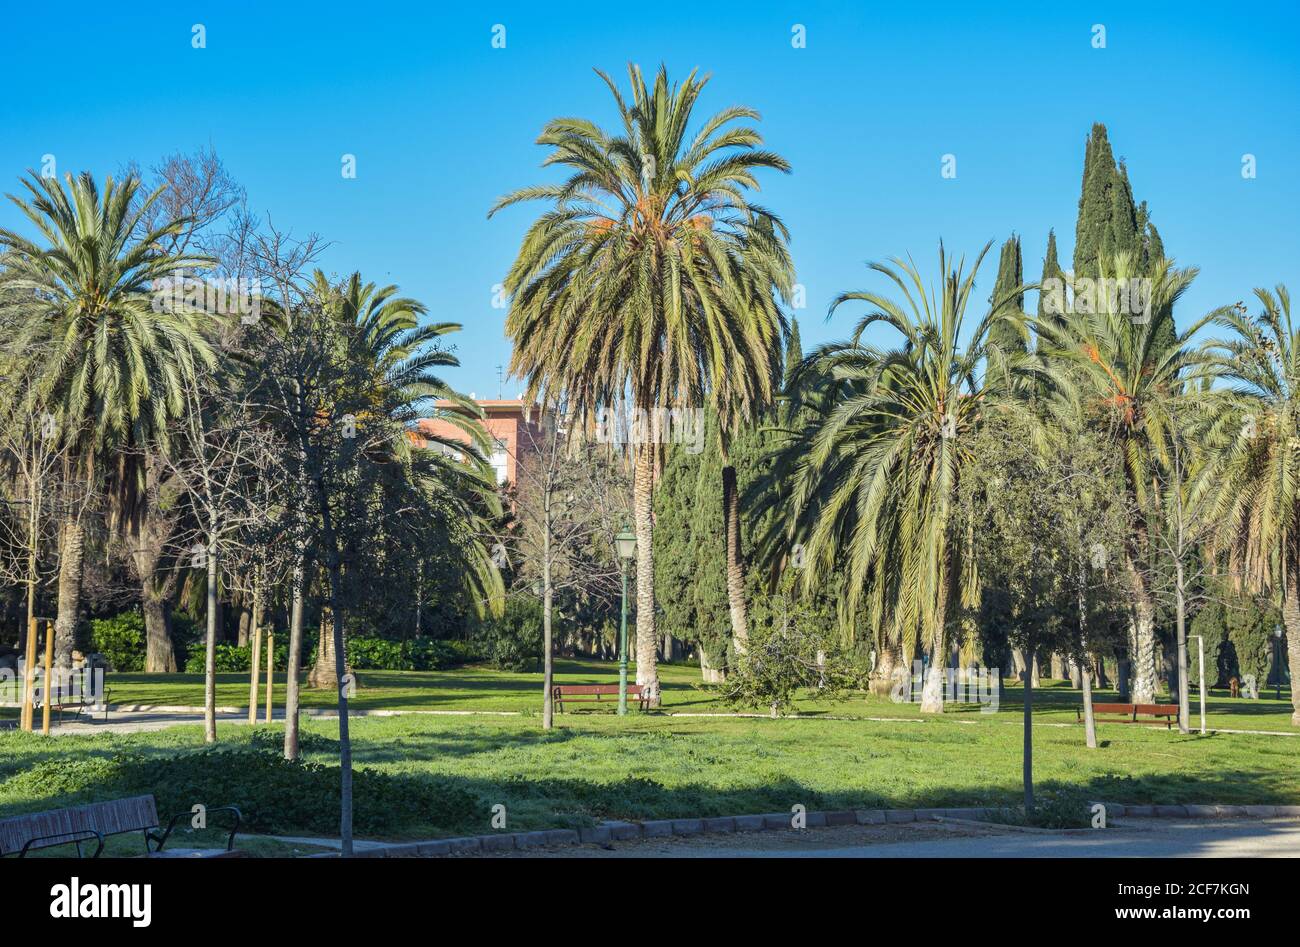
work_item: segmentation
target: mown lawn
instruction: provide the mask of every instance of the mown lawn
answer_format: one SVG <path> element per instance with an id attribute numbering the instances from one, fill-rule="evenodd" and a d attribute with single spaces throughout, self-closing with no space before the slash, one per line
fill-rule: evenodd
<path id="1" fill-rule="evenodd" d="M 499 671 L 482 666 L 430 672 L 358 671 L 360 686 L 351 704 L 357 710 L 427 710 L 540 712 L 541 673 Z M 112 703 L 126 705 L 165 705 L 202 706 L 203 676 L 184 674 L 159 675 L 114 673 L 106 676 Z M 1283 688 L 1280 702 L 1270 687 L 1258 700 L 1230 699 L 1225 692 L 1213 692 L 1207 699 L 1207 723 L 1209 727 L 1300 732 L 1290 724 L 1289 690 Z M 699 670 L 694 664 L 660 664 L 664 711 L 686 713 L 726 712 L 736 709 L 722 705 L 714 694 L 700 685 Z M 917 706 L 859 694 L 842 701 L 819 700 L 809 693 L 795 708 L 799 713 L 902 718 L 920 718 Z M 1035 691 L 1035 715 L 1045 722 L 1072 722 L 1082 697 L 1065 682 L 1055 681 Z M 556 663 L 556 683 L 616 683 L 616 665 L 590 660 L 561 660 Z M 245 708 L 249 699 L 247 674 L 218 674 L 217 679 L 217 704 Z M 1006 686 L 998 714 L 985 714 L 973 705 L 950 706 L 949 713 L 1003 719 L 1021 714 L 1022 690 L 1019 686 Z M 333 691 L 302 689 L 303 707 L 332 709 L 337 702 Z M 273 684 L 273 699 L 278 708 L 283 703 L 285 679 L 280 673 Z M 1194 689 L 1192 697 L 1192 725 L 1199 726 L 1199 705 Z M 1096 700 L 1116 700 L 1114 690 L 1098 690 Z M 264 702 L 264 680 L 258 702 Z"/>
<path id="2" fill-rule="evenodd" d="M 785 719 L 569 713 L 547 734 L 536 717 L 440 716 L 362 717 L 351 722 L 357 766 L 398 779 L 403 794 L 437 793 L 450 809 L 437 825 L 412 822 L 378 837 L 419 838 L 488 831 L 491 806 L 505 804 L 511 829 L 581 825 L 603 818 L 649 818 L 786 811 L 797 802 L 811 808 L 990 805 L 1014 805 L 1020 798 L 1020 726 L 1008 710 L 995 714 L 960 712 L 923 719 L 885 701 L 869 709 L 894 708 L 898 719 Z M 1103 726 L 1101 749 L 1086 750 L 1079 727 L 1051 725 L 1067 712 L 1049 706 L 1036 721 L 1036 777 L 1041 792 L 1132 803 L 1300 803 L 1300 739 L 1260 735 L 1181 735 L 1163 729 Z M 123 753 L 168 761 L 201 746 L 201 728 L 188 726 L 148 734 L 72 736 L 49 739 L 13 732 L 0 734 L 0 815 L 125 794 L 96 767 Z M 312 762 L 332 766 L 337 721 L 308 720 Z M 228 724 L 219 729 L 223 745 L 247 748 L 249 728 Z M 218 798 L 199 783 L 182 790 L 211 805 L 243 800 Z M 511 689 L 504 686 L 489 706 L 509 706 Z M 293 790 L 289 787 L 266 806 L 289 805 Z"/>

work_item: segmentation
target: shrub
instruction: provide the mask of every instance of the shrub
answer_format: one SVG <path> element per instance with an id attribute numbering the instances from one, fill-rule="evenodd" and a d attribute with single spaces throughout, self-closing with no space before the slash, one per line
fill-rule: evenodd
<path id="1" fill-rule="evenodd" d="M 531 598 L 513 598 L 508 600 L 503 615 L 498 618 L 488 618 L 478 622 L 472 633 L 472 643 L 487 662 L 502 670 L 522 671 L 535 669 L 541 662 L 543 629 L 541 603 Z"/>
<path id="2" fill-rule="evenodd" d="M 380 638 L 359 637 L 347 639 L 347 655 L 349 662 L 354 669 L 416 670 L 415 665 L 405 647 L 405 642 L 390 641 Z"/>
<path id="3" fill-rule="evenodd" d="M 226 643 L 216 643 L 214 649 L 214 662 L 216 672 L 249 672 L 251 665 L 251 647 L 234 645 Z M 201 644 L 197 647 L 191 648 L 184 666 L 185 673 L 198 674 L 205 674 L 206 648 Z"/>
<path id="4" fill-rule="evenodd" d="M 215 747 L 169 757 L 122 755 L 111 758 L 53 759 L 38 764 L 6 781 L 6 793 L 14 798 L 37 800 L 45 807 L 150 793 L 156 796 L 160 817 L 188 810 L 196 803 L 214 806 L 233 804 L 240 808 L 247 830 L 273 834 L 312 833 L 332 835 L 338 832 L 339 804 L 339 767 L 301 761 L 287 761 L 277 753 L 253 749 L 219 749 Z M 382 773 L 361 768 L 354 772 L 354 826 L 359 835 L 393 835 L 414 827 L 449 827 L 486 817 L 486 809 L 476 796 L 449 777 Z"/>
<path id="5" fill-rule="evenodd" d="M 350 665 L 357 670 L 373 669 L 418 671 L 439 670 L 466 663 L 478 658 L 466 643 L 427 638 L 418 638 L 402 641 L 394 641 L 373 637 L 348 637 L 347 642 L 347 654 Z"/>
<path id="6" fill-rule="evenodd" d="M 248 673 L 251 669 L 252 646 L 248 645 L 241 646 L 218 642 L 214 648 L 214 659 L 216 673 Z M 200 642 L 191 648 L 184 664 L 184 672 L 194 674 L 205 674 L 205 646 Z M 274 665 L 276 670 L 282 671 L 287 667 L 288 645 L 276 643 Z M 265 642 L 259 656 L 259 666 L 265 671 Z"/>
<path id="7" fill-rule="evenodd" d="M 113 670 L 126 672 L 143 670 L 145 655 L 145 629 L 143 615 L 136 611 L 127 611 L 107 619 L 94 619 L 91 624 L 91 648 L 106 656 Z"/>

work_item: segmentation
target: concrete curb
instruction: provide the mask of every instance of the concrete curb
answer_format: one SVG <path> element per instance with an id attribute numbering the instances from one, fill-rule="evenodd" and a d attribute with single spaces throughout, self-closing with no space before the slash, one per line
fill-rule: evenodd
<path id="1" fill-rule="evenodd" d="M 607 845 L 614 841 L 695 836 L 703 834 L 793 829 L 794 813 L 783 812 L 757 815 L 649 820 L 640 822 L 608 821 L 592 827 L 527 831 L 414 842 L 386 844 L 369 843 L 354 853 L 354 857 L 426 857 L 592 844 Z M 1079 834 L 1095 831 L 1091 829 L 1052 830 L 993 821 L 1007 810 L 985 807 L 939 808 L 811 811 L 805 812 L 805 827 L 895 824 L 918 822 L 941 822 L 999 828 L 1026 833 Z M 1133 805 L 1104 803 L 1109 818 L 1300 818 L 1300 805 Z M 306 856 L 315 858 L 339 856 L 333 852 Z"/>

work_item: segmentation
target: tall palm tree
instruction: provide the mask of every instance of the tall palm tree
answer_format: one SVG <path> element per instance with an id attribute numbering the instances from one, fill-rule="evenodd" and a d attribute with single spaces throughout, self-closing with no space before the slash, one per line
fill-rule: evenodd
<path id="1" fill-rule="evenodd" d="M 198 365 L 213 365 L 213 354 L 203 334 L 200 313 L 184 307 L 156 304 L 151 289 L 176 270 L 203 268 L 210 260 L 162 250 L 163 242 L 183 230 L 185 221 L 169 221 L 134 238 L 138 224 L 161 194 L 160 189 L 136 201 L 140 181 L 132 176 L 119 183 L 107 177 L 102 195 L 89 172 L 60 182 L 33 174 L 22 182 L 29 197 L 8 196 L 44 239 L 44 245 L 6 229 L 0 229 L 0 246 L 4 247 L 2 282 L 18 294 L 3 296 L 19 309 L 21 331 L 12 343 L 15 354 L 31 363 L 33 383 L 22 395 L 29 411 L 52 413 L 70 454 L 70 475 L 92 485 L 107 472 L 109 456 L 121 461 L 112 475 L 122 489 L 131 489 L 138 472 L 131 467 L 132 448 L 151 442 L 165 444 L 169 421 L 185 411 L 185 391 Z M 79 608 L 84 529 L 80 517 L 69 516 L 62 525 L 56 647 L 61 665 L 69 661 Z"/>
<path id="2" fill-rule="evenodd" d="M 1180 430 L 1180 419 L 1189 417 L 1203 394 L 1196 383 L 1204 376 L 1201 360 L 1188 341 L 1216 315 L 1212 312 L 1180 333 L 1169 333 L 1158 313 L 1170 310 L 1197 275 L 1196 268 L 1176 269 L 1170 261 L 1162 261 L 1153 267 L 1143 298 L 1145 313 L 1130 299 L 1126 305 L 1114 293 L 1096 293 L 1082 285 L 1075 291 L 1076 311 L 1067 318 L 1035 319 L 1044 376 L 1053 395 L 1071 400 L 1122 459 L 1129 525 L 1122 556 L 1132 596 L 1129 655 L 1133 668 L 1133 700 L 1138 703 L 1153 703 L 1156 690 L 1155 630 L 1156 598 L 1152 580 L 1152 518 L 1160 515 L 1159 475 L 1169 464 L 1172 445 Z M 1127 287 L 1137 276 L 1127 255 L 1103 263 L 1103 277 Z M 1086 297 L 1089 305 L 1076 305 Z"/>
<path id="3" fill-rule="evenodd" d="M 613 95 L 621 127 L 612 133 L 583 118 L 558 118 L 547 124 L 537 142 L 551 149 L 544 163 L 569 170 L 563 183 L 525 188 L 499 199 L 489 215 L 522 201 L 541 200 L 549 206 L 528 229 L 504 285 L 513 297 L 506 328 L 514 343 L 511 372 L 526 380 L 529 396 L 554 401 L 563 393 L 581 420 L 630 406 L 638 420 L 654 419 L 669 409 L 701 409 L 712 395 L 727 405 L 764 403 L 772 398 L 778 377 L 768 370 L 736 370 L 736 366 L 766 366 L 784 333 L 784 319 L 771 296 L 792 289 L 786 227 L 770 211 L 749 200 L 759 169 L 789 170 L 784 158 L 762 148 L 762 138 L 752 126 L 734 123 L 759 118 L 755 110 L 735 105 L 710 116 L 692 133 L 692 112 L 708 79 L 692 72 L 681 85 L 671 85 L 662 66 L 650 88 L 636 65 L 629 65 L 630 104 L 607 74 L 598 73 Z M 656 624 L 653 584 L 652 499 L 659 449 L 652 423 L 634 426 L 634 516 L 637 539 L 637 681 L 657 703 Z"/>
<path id="4" fill-rule="evenodd" d="M 1213 544 L 1214 551 L 1226 554 L 1229 571 L 1246 585 L 1278 594 L 1287 638 L 1294 726 L 1300 726 L 1300 329 L 1293 325 L 1289 291 L 1281 284 L 1274 291 L 1255 290 L 1263 309 L 1257 317 L 1249 317 L 1244 306 L 1221 311 L 1215 322 L 1235 333 L 1232 339 L 1211 344 L 1207 353 L 1221 377 L 1234 383 L 1219 399 L 1214 423 L 1209 429 L 1210 459 L 1194 487 L 1194 495 L 1208 504 L 1208 520 L 1219 525 Z"/>
<path id="5" fill-rule="evenodd" d="M 957 505 L 960 479 L 971 458 L 969 443 L 992 392 L 981 372 L 989 329 L 996 319 L 992 310 L 967 331 L 966 314 L 976 274 L 991 243 L 982 249 L 968 275 L 939 248 L 940 293 L 926 286 L 911 260 L 869 266 L 892 282 L 902 295 L 897 301 L 874 292 L 847 292 L 833 300 L 831 312 L 848 302 L 865 302 L 871 307 L 847 341 L 825 345 L 811 353 L 795 374 L 794 387 L 814 390 L 813 410 L 778 458 L 776 477 L 788 478 L 783 525 L 785 548 L 800 546 L 805 591 L 814 588 L 838 567 L 845 570 L 848 593 L 843 615 L 853 616 L 865 590 L 867 615 L 881 646 L 912 654 L 919 643 L 929 657 L 931 667 L 923 688 L 922 711 L 941 712 L 943 676 L 951 630 L 960 612 L 976 606 L 979 580 L 968 548 L 972 537 L 960 526 Z M 865 342 L 867 330 L 879 323 L 901 335 L 903 344 L 886 349 Z"/>

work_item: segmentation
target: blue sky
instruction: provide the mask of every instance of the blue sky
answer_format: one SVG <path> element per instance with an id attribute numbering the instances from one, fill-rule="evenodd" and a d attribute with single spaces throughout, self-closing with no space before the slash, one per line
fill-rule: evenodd
<path id="1" fill-rule="evenodd" d="M 427 303 L 434 319 L 461 322 L 453 384 L 484 397 L 498 394 L 497 367 L 510 359 L 503 310 L 492 308 L 492 287 L 502 279 L 533 210 L 517 207 L 488 222 L 485 211 L 501 192 L 547 179 L 534 138 L 548 117 L 573 113 L 612 123 L 612 106 L 592 67 L 621 73 L 629 60 L 682 75 L 697 66 L 713 75 L 702 109 L 742 102 L 761 110 L 767 143 L 793 163 L 792 176 L 768 176 L 762 200 L 786 218 L 808 307 L 798 314 L 806 345 L 846 334 L 854 316 L 845 310 L 826 323 L 826 303 L 839 291 L 873 286 L 863 263 L 909 252 L 932 274 L 938 240 L 972 255 L 986 241 L 1021 233 L 1027 278 L 1037 278 L 1049 227 L 1055 227 L 1068 266 L 1086 135 L 1092 122 L 1104 121 L 1172 256 L 1203 271 L 1177 313 L 1182 324 L 1216 305 L 1244 299 L 1256 285 L 1300 284 L 1300 64 L 1296 4 L 1155 4 L 1137 12 L 1127 3 L 875 4 L 764 3 L 476 4 L 451 6 L 320 1 L 312 3 L 59 4 L 57 14 L 33 4 L 7 9 L 0 58 L 14 82 L 0 109 L 0 191 L 14 192 L 21 172 L 53 153 L 60 172 L 91 169 L 100 177 L 132 159 L 147 167 L 166 153 L 212 144 L 247 190 L 254 210 L 301 234 L 314 231 L 331 241 L 324 268 L 392 283 Z M 340 175 L 343 154 L 357 156 L 356 180 Z M 943 154 L 956 155 L 957 178 L 939 175 Z M 1258 178 L 1241 178 L 1245 153 L 1256 155 Z M 191 48 L 191 27 L 206 26 L 207 48 Z M 985 263 L 982 298 L 992 288 L 996 258 Z M 795 23 L 806 27 L 806 49 L 790 45 Z M 493 25 L 505 25 L 506 48 L 492 49 Z M 1106 28 L 1106 49 L 1092 48 L 1094 23 Z M 6 203 L 0 225 L 22 225 Z"/>

